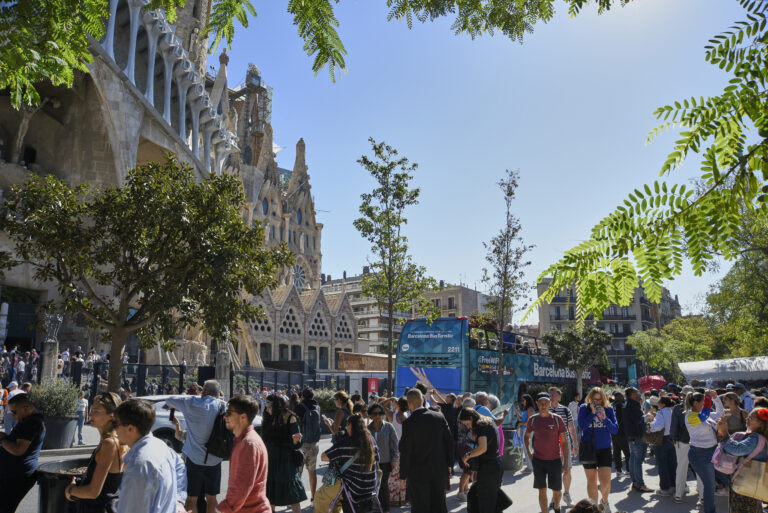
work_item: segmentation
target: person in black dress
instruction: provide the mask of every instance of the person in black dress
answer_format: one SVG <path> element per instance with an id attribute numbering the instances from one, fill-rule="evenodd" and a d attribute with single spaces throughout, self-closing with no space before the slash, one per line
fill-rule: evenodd
<path id="1" fill-rule="evenodd" d="M 68 512 L 73 513 L 115 513 L 118 496 L 118 489 L 121 483 L 123 468 L 123 456 L 126 448 L 118 440 L 115 428 L 114 412 L 121 401 L 118 395 L 114 393 L 103 393 L 95 397 L 90 412 L 91 425 L 99 429 L 101 441 L 92 454 L 85 475 L 80 478 L 73 478 L 73 483 L 66 488 L 65 497 L 71 503 Z"/>
<path id="2" fill-rule="evenodd" d="M 301 446 L 301 435 L 296 415 L 287 409 L 288 403 L 283 397 L 275 395 L 269 395 L 265 402 L 265 414 L 263 418 L 263 437 L 268 453 L 268 469 L 266 493 L 273 510 L 275 506 L 291 506 L 293 513 L 301 513 L 300 503 L 307 499 L 299 471 L 299 467 L 294 462 L 293 451 Z"/>
<path id="3" fill-rule="evenodd" d="M 476 512 L 489 513 L 497 512 L 497 501 L 502 479 L 502 465 L 499 456 L 499 449 L 496 424 L 490 419 L 482 416 L 475 410 L 470 408 L 463 408 L 459 414 L 459 421 L 471 431 L 477 442 L 477 447 L 466 453 L 463 458 L 465 465 L 470 465 L 470 460 L 476 461 L 477 477 L 467 494 L 467 512 L 472 513 Z"/>

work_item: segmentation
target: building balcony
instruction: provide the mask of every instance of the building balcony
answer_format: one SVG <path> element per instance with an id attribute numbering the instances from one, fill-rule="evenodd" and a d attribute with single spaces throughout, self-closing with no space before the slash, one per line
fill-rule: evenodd
<path id="1" fill-rule="evenodd" d="M 604 315 L 601 320 L 606 320 L 627 321 L 633 321 L 637 319 L 637 315 L 628 315 L 615 314 L 611 315 Z"/>
<path id="2" fill-rule="evenodd" d="M 614 338 L 626 338 L 630 336 L 633 332 L 631 331 L 618 331 L 620 332 L 610 333 L 612 334 Z"/>
<path id="3" fill-rule="evenodd" d="M 643 315 L 641 319 L 643 323 L 651 323 L 651 324 L 655 323 L 654 319 L 652 317 Z"/>
<path id="4" fill-rule="evenodd" d="M 575 315 L 563 314 L 558 315 L 556 314 L 550 314 L 550 321 L 570 321 L 575 320 Z"/>
<path id="5" fill-rule="evenodd" d="M 574 296 L 555 296 L 551 301 L 550 303 L 575 303 L 576 301 L 576 297 Z"/>
<path id="6" fill-rule="evenodd" d="M 640 304 L 651 306 L 652 303 L 651 302 L 647 297 L 643 296 L 641 296 L 640 299 Z"/>

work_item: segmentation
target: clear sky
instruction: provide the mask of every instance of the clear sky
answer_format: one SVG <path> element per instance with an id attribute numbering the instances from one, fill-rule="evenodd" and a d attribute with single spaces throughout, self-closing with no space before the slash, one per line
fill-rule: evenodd
<path id="1" fill-rule="evenodd" d="M 535 244 L 528 275 L 532 283 L 541 271 L 589 234 L 589 229 L 636 187 L 655 179 L 676 138 L 671 133 L 646 146 L 646 133 L 659 123 L 652 115 L 655 108 L 685 97 L 718 94 L 727 82 L 728 75 L 703 61 L 706 41 L 744 16 L 736 0 L 637 0 L 598 17 L 593 5 L 575 19 L 568 18 L 566 3 L 557 0 L 557 16 L 548 24 L 538 24 L 522 45 L 499 34 L 475 39 L 453 35 L 449 19 L 408 27 L 404 22 L 387 22 L 384 0 L 344 0 L 336 6 L 340 34 L 347 49 L 347 72 L 332 84 L 325 69 L 315 76 L 283 1 L 254 1 L 259 14 L 248 29 L 237 29 L 228 70 L 230 87 L 243 81 L 248 62 L 255 63 L 274 92 L 272 123 L 276 142 L 286 148 L 277 156 L 280 167 L 293 168 L 295 142 L 302 136 L 307 144 L 307 161 L 319 222 L 323 222 L 323 272 L 336 276 L 359 274 L 369 255 L 369 246 L 353 228 L 362 193 L 371 189 L 372 181 L 355 160 L 370 150 L 368 137 L 386 141 L 419 165 L 413 184 L 421 188 L 421 203 L 408 211 L 407 235 L 414 258 L 436 278 L 483 289 L 480 279 L 485 262 L 483 246 L 503 224 L 503 199 L 496 183 L 508 168 L 519 170 L 521 177 L 514 213 L 520 218 L 526 243 Z M 687 311 L 697 311 L 697 302 L 718 275 L 695 276 L 690 271 L 668 285 Z M 666 180 L 685 183 L 699 172 L 695 157 Z"/>

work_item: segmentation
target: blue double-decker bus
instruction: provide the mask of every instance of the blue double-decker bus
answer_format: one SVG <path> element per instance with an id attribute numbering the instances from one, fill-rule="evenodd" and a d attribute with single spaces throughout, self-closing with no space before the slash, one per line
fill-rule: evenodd
<path id="1" fill-rule="evenodd" d="M 399 397 L 404 394 L 406 389 L 415 386 L 421 375 L 425 376 L 431 384 L 443 394 L 484 391 L 497 394 L 502 404 L 511 404 L 516 402 L 520 385 L 524 383 L 571 383 L 576 381 L 576 375 L 574 371 L 556 366 L 551 358 L 541 355 L 540 348 L 520 335 L 516 335 L 508 350 L 504 350 L 502 365 L 502 389 L 499 394 L 497 380 L 499 369 L 498 351 L 499 335 L 495 329 L 476 325 L 471 319 L 464 317 L 437 318 L 430 326 L 425 319 L 411 319 L 404 326 L 399 341 L 396 358 L 395 390 Z M 599 373 L 593 367 L 582 377 L 585 384 L 600 384 Z"/>

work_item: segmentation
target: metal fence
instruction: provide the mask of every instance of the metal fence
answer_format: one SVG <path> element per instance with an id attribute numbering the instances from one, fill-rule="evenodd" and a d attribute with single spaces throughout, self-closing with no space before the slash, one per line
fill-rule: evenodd
<path id="1" fill-rule="evenodd" d="M 131 394 L 139 397 L 150 395 L 181 394 L 194 383 L 202 384 L 203 380 L 214 378 L 214 366 L 160 365 L 128 363 L 122 365 L 121 374 L 121 387 L 131 390 Z M 72 375 L 73 382 L 79 386 L 87 385 L 92 397 L 101 392 L 102 386 L 107 384 L 109 362 L 96 362 L 91 369 L 83 369 L 78 382 L 77 372 Z"/>
<path id="2" fill-rule="evenodd" d="M 342 373 L 318 373 L 314 374 L 271 369 L 244 368 L 230 371 L 230 389 L 233 395 L 241 393 L 250 394 L 263 388 L 271 389 L 287 389 L 295 386 L 301 389 L 308 387 L 315 389 L 325 388 L 349 391 L 350 377 Z"/>

